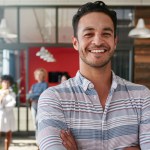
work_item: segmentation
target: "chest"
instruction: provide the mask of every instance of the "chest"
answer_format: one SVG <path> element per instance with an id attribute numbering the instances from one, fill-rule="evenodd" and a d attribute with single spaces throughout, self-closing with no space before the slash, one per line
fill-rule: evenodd
<path id="1" fill-rule="evenodd" d="M 125 144 L 123 139 L 124 137 L 130 139 L 131 139 L 132 136 L 132 140 L 127 140 L 127 145 L 133 144 L 133 143 L 137 144 L 138 140 L 138 134 L 140 118 L 140 110 L 141 109 L 136 106 L 136 102 L 133 106 L 132 100 L 128 97 L 124 97 L 124 99 L 115 99 L 115 101 L 113 96 L 109 96 L 107 100 L 105 106 L 105 110 L 101 105 L 99 100 L 99 96 L 95 94 L 91 95 L 81 97 L 83 98 L 76 96 L 79 98 L 73 100 L 65 107 L 64 108 L 64 113 L 66 121 L 68 127 L 72 132 L 75 138 L 78 139 L 79 144 L 82 148 L 87 146 L 86 142 L 85 141 L 94 143 L 93 144 L 93 148 L 98 145 L 102 145 L 102 143 L 113 149 L 114 147 L 118 147 L 121 145 L 117 142 L 121 137 L 122 139 L 122 145 Z M 114 145 L 109 145 L 110 141 L 114 141 Z M 84 138 L 84 142 L 82 142 L 83 140 Z"/>
<path id="2" fill-rule="evenodd" d="M 43 85 L 41 84 L 37 84 L 33 86 L 32 91 L 34 93 L 40 93 L 44 91 L 45 89 Z"/>
<path id="3" fill-rule="evenodd" d="M 64 108 L 64 114 L 68 124 L 70 128 L 79 128 L 79 129 L 83 127 L 83 129 L 85 124 L 88 130 L 88 128 L 92 128 L 94 129 L 98 127 L 98 129 L 102 130 L 106 130 L 114 128 L 116 128 L 117 126 L 118 130 L 120 126 L 122 129 L 124 125 L 125 126 L 139 124 L 140 120 L 140 114 L 141 109 L 137 107 L 132 105 L 130 101 L 128 102 L 125 101 L 127 100 L 122 100 L 122 103 L 120 100 L 115 102 L 110 102 L 109 105 L 106 101 L 105 109 L 103 109 L 103 108 L 99 101 L 98 96 L 96 97 L 95 95 L 95 97 L 87 99 L 86 98 L 86 102 L 80 101 L 77 102 L 77 101 L 72 102 L 67 106 Z"/>

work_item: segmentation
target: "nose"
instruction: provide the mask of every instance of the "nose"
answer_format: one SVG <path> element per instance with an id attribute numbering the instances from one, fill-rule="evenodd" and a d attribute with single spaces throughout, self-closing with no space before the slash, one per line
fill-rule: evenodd
<path id="1" fill-rule="evenodd" d="M 102 44 L 103 42 L 104 44 L 104 39 L 103 38 L 100 34 L 96 34 L 93 38 L 92 43 L 98 46 Z"/>

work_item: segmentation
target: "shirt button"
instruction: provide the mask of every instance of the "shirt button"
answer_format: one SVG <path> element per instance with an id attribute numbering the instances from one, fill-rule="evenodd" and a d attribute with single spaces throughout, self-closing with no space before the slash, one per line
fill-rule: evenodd
<path id="1" fill-rule="evenodd" d="M 89 84 L 89 88 L 92 88 L 90 89 L 94 88 L 94 85 L 93 84 Z"/>

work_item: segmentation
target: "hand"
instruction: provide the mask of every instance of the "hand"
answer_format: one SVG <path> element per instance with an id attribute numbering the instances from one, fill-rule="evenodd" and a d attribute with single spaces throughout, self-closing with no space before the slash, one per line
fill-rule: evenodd
<path id="1" fill-rule="evenodd" d="M 5 96 L 1 95 L 0 96 L 0 103 L 2 103 L 3 97 Z"/>
<path id="2" fill-rule="evenodd" d="M 9 94 L 10 91 L 9 90 L 5 90 L 5 92 L 4 93 L 0 95 L 0 103 L 2 103 L 4 97 Z"/>
<path id="3" fill-rule="evenodd" d="M 61 130 L 60 136 L 62 140 L 62 143 L 67 150 L 78 150 L 76 142 L 74 138 L 70 132 L 71 131 L 67 131 Z"/>
<path id="4" fill-rule="evenodd" d="M 122 149 L 125 150 L 140 150 L 140 147 L 139 146 L 135 146 L 133 147 L 129 147 Z"/>
<path id="5" fill-rule="evenodd" d="M 5 96 L 9 94 L 10 92 L 10 90 L 8 89 L 6 90 L 5 90 L 4 94 Z"/>

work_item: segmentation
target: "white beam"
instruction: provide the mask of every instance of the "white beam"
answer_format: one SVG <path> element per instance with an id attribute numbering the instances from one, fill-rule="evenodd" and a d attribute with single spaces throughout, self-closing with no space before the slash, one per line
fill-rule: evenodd
<path id="1" fill-rule="evenodd" d="M 6 6 L 9 5 L 17 6 L 18 5 L 38 5 L 36 6 L 41 5 L 81 5 L 85 3 L 90 1 L 94 2 L 96 0 L 0 0 L 0 5 Z M 132 6 L 130 5 L 134 6 L 149 5 L 150 7 L 150 0 L 104 0 L 105 3 L 109 5 L 116 6 Z"/>

